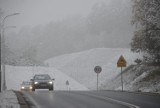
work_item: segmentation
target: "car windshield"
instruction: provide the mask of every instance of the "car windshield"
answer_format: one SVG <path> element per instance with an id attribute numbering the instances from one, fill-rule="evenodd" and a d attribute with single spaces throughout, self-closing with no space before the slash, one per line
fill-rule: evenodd
<path id="1" fill-rule="evenodd" d="M 47 75 L 37 75 L 33 78 L 36 80 L 49 80 L 51 78 Z"/>
<path id="2" fill-rule="evenodd" d="M 22 85 L 31 85 L 31 82 L 22 82 Z"/>

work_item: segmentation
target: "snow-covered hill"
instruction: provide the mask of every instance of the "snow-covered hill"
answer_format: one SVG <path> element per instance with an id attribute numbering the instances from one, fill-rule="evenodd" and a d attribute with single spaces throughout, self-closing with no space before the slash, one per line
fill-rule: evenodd
<path id="1" fill-rule="evenodd" d="M 96 87 L 96 74 L 94 71 L 94 67 L 98 65 L 102 67 L 102 71 L 99 76 L 100 83 L 98 84 L 101 86 L 105 85 L 105 81 L 106 83 L 109 79 L 110 80 L 120 73 L 120 68 L 117 68 L 117 61 L 121 55 L 123 55 L 127 62 L 128 67 L 129 65 L 134 63 L 134 60 L 140 55 L 131 52 L 130 49 L 123 49 L 99 48 L 95 48 L 97 49 L 93 49 L 86 51 L 77 53 L 69 54 L 64 55 L 53 58 L 46 61 L 48 63 L 50 67 L 54 67 L 56 68 L 75 79 L 82 84 L 86 86 L 91 89 L 95 89 Z"/>
<path id="2" fill-rule="evenodd" d="M 6 79 L 7 89 L 21 90 L 20 89 L 20 85 L 22 82 L 23 81 L 31 81 L 29 80 L 33 78 L 33 75 L 38 74 L 48 74 L 53 78 L 55 78 L 55 83 L 54 87 L 55 85 L 55 90 L 69 90 L 67 89 L 74 90 L 88 90 L 87 88 L 76 81 L 70 77 L 66 75 L 58 70 L 54 68 L 44 67 L 18 67 L 10 66 L 6 66 Z M 69 82 L 69 89 L 66 85 L 66 81 L 68 80 Z"/>
<path id="3" fill-rule="evenodd" d="M 153 66 L 142 64 L 144 65 L 132 65 L 128 67 L 124 72 L 123 70 L 123 80 L 124 90 L 127 91 L 132 91 L 149 92 L 160 93 L 160 67 L 158 66 Z M 107 84 L 102 87 L 100 87 L 104 89 L 115 90 L 120 90 L 122 89 L 121 82 L 121 76 L 120 74 L 118 75 L 113 79 L 105 83 Z"/>
<path id="4" fill-rule="evenodd" d="M 123 73 L 124 90 L 129 91 L 133 91 L 150 92 L 155 92 L 160 93 L 160 67 L 158 66 L 151 66 L 143 64 L 144 65 L 132 65 L 127 68 Z M 120 78 L 121 80 L 121 76 L 120 74 L 118 75 L 113 79 L 105 83 L 107 84 L 101 88 L 105 89 L 116 90 L 120 90 L 122 89 L 121 86 Z"/>

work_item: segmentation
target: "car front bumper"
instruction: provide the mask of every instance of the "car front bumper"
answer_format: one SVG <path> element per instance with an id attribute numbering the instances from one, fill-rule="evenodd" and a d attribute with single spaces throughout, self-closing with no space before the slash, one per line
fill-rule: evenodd
<path id="1" fill-rule="evenodd" d="M 39 84 L 34 84 L 33 87 L 35 89 L 46 89 L 54 87 L 53 86 L 53 84 L 43 83 L 37 83 Z"/>

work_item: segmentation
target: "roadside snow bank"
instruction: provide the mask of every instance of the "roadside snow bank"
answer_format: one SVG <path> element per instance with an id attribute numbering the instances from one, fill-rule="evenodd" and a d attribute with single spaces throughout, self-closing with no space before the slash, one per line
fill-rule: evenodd
<path id="1" fill-rule="evenodd" d="M 20 104 L 19 106 L 17 98 L 14 92 L 10 90 L 8 91 L 4 91 L 0 93 L 0 108 L 20 108 Z"/>
<path id="2" fill-rule="evenodd" d="M 123 82 L 124 90 L 127 91 L 132 91 L 145 92 L 160 93 L 160 76 L 159 71 L 160 67 L 156 66 L 139 65 L 131 65 L 131 66 L 127 68 L 129 69 L 124 70 L 123 75 Z M 118 75 L 111 80 L 107 82 L 106 81 L 106 85 L 103 88 L 111 90 L 122 90 L 121 82 L 121 78 L 120 74 Z"/>

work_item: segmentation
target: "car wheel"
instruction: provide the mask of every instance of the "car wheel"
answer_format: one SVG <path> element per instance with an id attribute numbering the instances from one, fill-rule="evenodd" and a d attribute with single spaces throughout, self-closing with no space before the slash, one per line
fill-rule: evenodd
<path id="1" fill-rule="evenodd" d="M 32 91 L 35 91 L 35 88 L 32 88 Z"/>
<path id="2" fill-rule="evenodd" d="M 49 88 L 49 91 L 53 91 L 53 86 Z"/>

